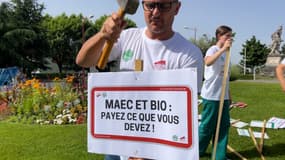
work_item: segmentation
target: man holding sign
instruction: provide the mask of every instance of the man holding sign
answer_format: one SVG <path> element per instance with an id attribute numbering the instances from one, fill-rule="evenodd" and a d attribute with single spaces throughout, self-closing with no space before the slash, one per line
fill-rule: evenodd
<path id="1" fill-rule="evenodd" d="M 83 67 L 92 67 L 96 66 L 105 42 L 110 41 L 116 42 L 113 47 L 110 54 L 109 61 L 120 59 L 120 71 L 134 71 L 138 61 L 143 71 L 162 70 L 189 68 L 197 68 L 198 90 L 199 92 L 202 83 L 203 61 L 201 50 L 172 29 L 172 25 L 175 17 L 178 13 L 181 5 L 181 2 L 177 0 L 146 0 L 142 2 L 144 12 L 144 16 L 146 24 L 146 28 L 135 28 L 123 30 L 126 25 L 126 21 L 119 17 L 117 13 L 113 13 L 110 17 L 107 18 L 99 32 L 84 43 L 77 56 L 76 61 L 77 64 Z M 107 155 L 106 159 L 111 158 L 118 158 L 117 156 L 113 157 L 108 157 Z"/>

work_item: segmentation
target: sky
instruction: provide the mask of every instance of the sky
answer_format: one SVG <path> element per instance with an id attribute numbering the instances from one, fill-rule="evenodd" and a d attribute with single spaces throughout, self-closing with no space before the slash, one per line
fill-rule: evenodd
<path id="1" fill-rule="evenodd" d="M 272 41 L 271 38 L 271 34 L 277 30 L 280 25 L 283 25 L 283 32 L 284 34 L 285 23 L 285 0 L 180 0 L 182 4 L 178 15 L 176 16 L 173 28 L 176 31 L 182 34 L 186 39 L 194 38 L 195 33 L 194 28 L 196 28 L 196 36 L 198 40 L 204 33 L 209 37 L 214 37 L 216 28 L 221 25 L 227 25 L 231 27 L 235 33 L 236 33 L 231 51 L 231 60 L 233 64 L 237 64 L 241 59 L 240 53 L 242 49 L 243 44 L 254 36 L 263 44 L 270 45 Z M 45 7 L 44 13 L 47 13 L 53 16 L 57 16 L 63 13 L 69 14 L 78 14 L 82 13 L 85 17 L 95 16 L 90 20 L 94 21 L 103 15 L 108 15 L 114 12 L 118 12 L 119 6 L 116 0 L 42 0 L 38 0 L 39 3 L 43 3 Z M 136 23 L 138 27 L 143 27 L 145 26 L 142 7 L 140 5 L 135 15 L 127 15 L 127 17 Z M 285 37 L 282 33 L 282 38 L 284 41 Z M 0 2 L 6 1 L 8 0 L 0 0 Z M 185 29 L 186 26 L 189 29 Z"/>

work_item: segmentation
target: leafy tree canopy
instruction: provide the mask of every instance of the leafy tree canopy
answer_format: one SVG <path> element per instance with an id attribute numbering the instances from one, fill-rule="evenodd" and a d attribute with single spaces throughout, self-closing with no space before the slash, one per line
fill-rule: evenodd
<path id="1" fill-rule="evenodd" d="M 240 60 L 240 65 L 242 65 L 244 64 L 244 60 L 246 57 L 246 63 L 247 67 L 253 68 L 255 66 L 261 66 L 265 64 L 267 57 L 267 56 L 270 51 L 270 49 L 266 47 L 266 45 L 261 43 L 259 40 L 258 41 L 254 35 L 251 39 L 246 41 L 245 44 L 242 45 L 243 47 L 242 51 L 240 53 L 243 57 L 241 61 Z"/>
<path id="2" fill-rule="evenodd" d="M 81 15 L 73 15 L 68 16 L 64 13 L 55 17 L 51 17 L 47 14 L 43 23 L 43 27 L 47 29 L 47 36 L 50 46 L 49 54 L 52 59 L 58 66 L 60 73 L 64 69 L 79 69 L 75 63 L 75 58 L 78 51 L 84 41 L 85 41 L 86 35 L 90 36 L 97 32 L 96 31 L 90 21 L 86 19 Z"/>
<path id="3" fill-rule="evenodd" d="M 36 0 L 11 0 L 11 2 L 1 3 L 0 7 L 1 9 L 0 20 L 0 55 L 1 53 L 0 67 L 18 66 L 22 68 L 24 72 L 29 73 L 33 70 L 37 68 L 41 68 L 45 69 L 47 63 L 44 58 L 46 55 L 46 46 L 48 46 L 43 28 L 41 28 L 40 24 L 42 20 L 42 12 L 44 8 L 43 4 L 38 4 Z"/>
<path id="4" fill-rule="evenodd" d="M 210 37 L 205 34 L 203 34 L 202 37 L 198 38 L 198 40 L 194 41 L 196 40 L 192 38 L 189 40 L 200 48 L 203 54 L 204 57 L 206 53 L 209 48 L 216 43 L 216 41 L 215 37 L 210 38 Z"/>
<path id="5" fill-rule="evenodd" d="M 103 24 L 107 18 L 109 16 L 106 15 L 104 15 L 102 16 L 95 21 L 95 27 L 98 32 L 101 28 Z M 134 22 L 131 20 L 127 18 L 125 20 L 127 21 L 127 25 L 126 30 L 128 28 L 137 27 L 135 22 Z"/>

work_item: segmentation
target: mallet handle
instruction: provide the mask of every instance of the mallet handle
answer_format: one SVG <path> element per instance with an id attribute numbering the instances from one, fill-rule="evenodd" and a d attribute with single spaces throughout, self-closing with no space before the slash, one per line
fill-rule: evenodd
<path id="1" fill-rule="evenodd" d="M 97 67 L 99 70 L 103 70 L 105 67 L 108 61 L 108 59 L 110 55 L 110 53 L 113 47 L 114 42 L 112 41 L 107 40 L 105 44 L 101 54 L 97 63 Z M 125 12 L 124 11 L 124 10 L 120 8 L 118 12 L 119 17 L 124 17 Z"/>

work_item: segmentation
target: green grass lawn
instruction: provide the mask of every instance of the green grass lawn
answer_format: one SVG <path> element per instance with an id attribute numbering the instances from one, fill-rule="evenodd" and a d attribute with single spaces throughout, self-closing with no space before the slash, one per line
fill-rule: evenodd
<path id="1" fill-rule="evenodd" d="M 103 160 L 103 156 L 89 153 L 87 153 L 87 125 L 64 125 L 60 126 L 54 125 L 35 125 L 17 124 L 4 122 L 0 122 L 0 160 L 90 160 Z M 234 101 L 242 101 L 248 104 L 248 108 L 235 108 L 231 110 L 231 117 L 235 119 L 240 119 L 245 122 L 249 122 L 252 120 L 268 120 L 269 118 L 274 116 L 284 118 L 285 100 L 285 94 L 281 92 L 279 84 L 275 83 L 264 83 L 242 82 L 231 82 L 231 92 Z M 272 129 L 267 129 L 267 133 L 271 139 L 265 140 L 264 149 L 264 155 L 267 160 L 285 160 L 285 129 L 276 130 Z M 237 134 L 236 128 L 231 128 L 230 133 L 229 145 L 248 159 L 253 160 L 261 159 L 250 137 L 242 137 Z M 209 146 L 208 157 L 200 158 L 203 160 L 210 159 L 210 148 Z M 240 159 L 231 153 L 229 155 L 231 159 Z M 254 131 L 260 131 L 260 128 L 253 128 Z"/>
<path id="2" fill-rule="evenodd" d="M 242 101 L 248 104 L 248 107 L 244 108 L 233 108 L 231 111 L 231 118 L 240 119 L 241 121 L 249 123 L 252 120 L 261 120 L 259 121 L 267 120 L 274 116 L 282 118 L 285 118 L 284 110 L 285 108 L 285 94 L 281 92 L 280 87 L 278 83 L 273 83 L 237 82 L 231 82 L 231 85 L 230 85 L 233 101 Z M 266 131 L 270 139 L 266 140 L 265 139 L 263 151 L 264 155 L 267 160 L 285 160 L 285 129 L 274 130 L 276 129 L 267 129 Z M 261 159 L 259 154 L 256 149 L 252 140 L 250 137 L 242 137 L 237 134 L 237 129 L 231 126 L 229 140 L 229 145 L 237 151 L 242 155 L 248 159 L 253 160 L 257 160 Z M 208 157 L 200 158 L 203 160 L 210 159 L 210 153 L 211 147 L 209 147 L 208 152 Z M 230 152 L 229 157 L 232 159 L 240 159 Z M 251 128 L 255 131 L 261 132 L 261 128 Z M 258 143 L 260 139 L 256 139 Z"/>
<path id="3" fill-rule="evenodd" d="M 285 118 L 284 110 L 285 108 L 285 94 L 282 92 L 278 83 L 265 83 L 243 82 L 231 82 L 231 89 L 233 100 L 238 101 L 243 101 L 247 103 L 248 107 L 243 109 L 239 108 L 235 108 L 231 110 L 231 117 L 235 119 L 240 119 L 245 122 L 249 122 L 252 120 L 261 120 L 259 121 L 267 120 L 274 116 L 282 118 Z M 277 129 L 267 129 L 266 132 L 271 139 L 265 140 L 264 151 L 264 155 L 267 160 L 285 160 L 285 130 L 283 129 L 275 130 Z M 229 145 L 236 149 L 240 153 L 244 156 L 249 159 L 261 159 L 257 151 L 251 138 L 238 136 L 236 129 L 232 127 L 230 133 Z M 261 128 L 253 128 L 254 131 L 261 131 Z M 236 158 L 235 156 L 231 156 L 232 159 Z M 256 140 L 259 142 L 259 139 Z"/>
<path id="4" fill-rule="evenodd" d="M 64 125 L 60 126 L 52 125 L 36 125 L 16 124 L 10 123 L 0 122 L 0 160 L 103 160 L 102 156 L 93 154 L 87 153 L 87 125 Z"/>

